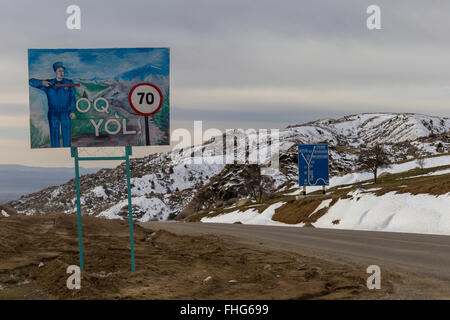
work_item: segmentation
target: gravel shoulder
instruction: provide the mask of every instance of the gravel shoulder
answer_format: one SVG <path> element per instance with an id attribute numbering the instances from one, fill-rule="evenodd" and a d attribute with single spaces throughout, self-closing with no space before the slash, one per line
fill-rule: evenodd
<path id="1" fill-rule="evenodd" d="M 26 216 L 18 215 L 0 218 L 0 299 L 223 299 L 385 299 L 394 294 L 394 285 L 401 280 L 395 273 L 384 273 L 381 290 L 368 290 L 366 286 L 367 275 L 361 265 L 335 262 L 286 250 L 273 249 L 263 245 L 245 244 L 232 237 L 207 234 L 179 234 L 163 228 L 152 228 L 135 225 L 136 273 L 130 271 L 129 227 L 126 221 L 100 219 L 92 217 L 83 217 L 83 234 L 86 271 L 82 272 L 81 290 L 69 290 L 66 286 L 68 265 L 78 265 L 78 245 L 76 215 L 50 214 L 41 216 Z"/>
<path id="2" fill-rule="evenodd" d="M 149 222 L 140 224 L 145 227 L 150 227 L 156 230 L 162 229 L 181 235 L 215 235 L 227 240 L 262 249 L 289 252 L 299 254 L 303 256 L 320 259 L 331 264 L 348 266 L 365 271 L 368 266 L 374 264 L 380 266 L 382 273 L 382 287 L 385 283 L 392 286 L 392 291 L 382 299 L 450 299 L 450 236 L 365 231 L 320 229 L 310 228 L 264 226 L 256 225 L 228 224 L 161 222 Z M 370 274 L 364 274 L 366 279 Z"/>

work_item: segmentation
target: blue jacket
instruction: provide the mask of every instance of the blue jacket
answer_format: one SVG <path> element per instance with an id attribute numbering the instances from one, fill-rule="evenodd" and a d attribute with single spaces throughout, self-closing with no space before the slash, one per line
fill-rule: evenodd
<path id="1" fill-rule="evenodd" d="M 75 91 L 74 87 L 46 87 L 42 85 L 42 80 L 32 78 L 29 81 L 30 86 L 43 90 L 47 94 L 48 105 L 49 111 L 56 111 L 73 113 L 75 108 L 76 101 L 75 96 Z M 66 79 L 64 78 L 60 83 L 55 79 L 45 80 L 53 84 L 69 84 L 73 83 L 72 80 Z"/>

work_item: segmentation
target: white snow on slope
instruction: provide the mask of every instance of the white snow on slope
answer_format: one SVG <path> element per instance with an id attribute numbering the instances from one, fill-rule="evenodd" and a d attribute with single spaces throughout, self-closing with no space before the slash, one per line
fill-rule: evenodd
<path id="1" fill-rule="evenodd" d="M 103 186 L 98 186 L 91 190 L 91 191 L 96 197 L 106 199 L 109 197 L 106 194 L 104 189 Z"/>
<path id="2" fill-rule="evenodd" d="M 9 215 L 6 211 L 2 210 L 1 213 L 4 217 L 9 217 Z"/>
<path id="3" fill-rule="evenodd" d="M 368 113 L 348 116 L 338 119 L 326 119 L 320 120 L 310 123 L 310 125 L 324 127 L 333 132 L 339 135 L 347 137 L 354 141 L 350 145 L 357 146 L 363 143 L 382 143 L 390 141 L 400 142 L 408 140 L 414 140 L 420 137 L 428 136 L 431 133 L 442 133 L 447 131 L 450 126 L 450 118 L 433 117 L 419 114 L 399 114 L 391 113 L 374 114 Z M 301 129 L 302 125 L 295 128 Z"/>
<path id="4" fill-rule="evenodd" d="M 173 171 L 167 179 L 172 182 L 166 187 L 163 185 L 163 181 L 160 180 L 156 174 L 151 174 L 145 175 L 139 178 L 132 178 L 130 182 L 134 185 L 132 188 L 132 196 L 138 195 L 137 196 L 148 194 L 152 192 L 163 194 L 167 193 L 167 187 L 172 192 L 179 191 L 194 187 L 201 179 L 205 184 L 208 183 L 210 178 L 218 173 L 223 169 L 224 165 L 218 164 L 213 164 L 205 163 L 201 165 L 182 163 L 172 167 Z"/>
<path id="5" fill-rule="evenodd" d="M 333 199 L 325 199 L 327 200 L 323 200 L 319 205 L 309 216 L 313 215 L 315 213 L 324 208 L 329 207 L 329 206 Z"/>
<path id="6" fill-rule="evenodd" d="M 327 213 L 312 224 L 318 228 L 326 228 L 381 231 L 450 235 L 450 193 L 444 195 L 436 196 L 425 194 L 412 195 L 408 193 L 398 194 L 391 192 L 379 197 L 374 194 L 354 191 L 351 199 L 341 199 L 330 208 Z M 293 225 L 271 220 L 276 208 L 280 207 L 286 202 L 280 202 L 271 205 L 260 214 L 257 210 L 252 208 L 245 211 L 235 211 L 209 218 L 201 218 L 202 223 L 229 223 L 240 222 L 244 224 L 273 225 L 281 226 L 302 227 L 303 223 Z M 332 199 L 326 199 L 318 207 L 327 207 Z M 333 221 L 340 221 L 334 225 Z"/>
<path id="7" fill-rule="evenodd" d="M 240 222 L 243 224 L 271 225 L 293 226 L 291 225 L 272 220 L 275 210 L 285 204 L 285 202 L 277 202 L 279 203 L 272 204 L 261 213 L 254 209 L 250 209 L 243 211 L 238 210 L 228 213 L 219 215 L 211 218 L 205 217 L 201 219 L 201 222 L 208 223 L 229 223 Z M 299 224 L 295 226 L 303 226 L 303 224 Z"/>
<path id="8" fill-rule="evenodd" d="M 327 228 L 382 231 L 401 232 L 450 235 L 450 194 L 435 196 L 427 194 L 412 195 L 408 193 L 402 194 L 398 194 L 391 192 L 381 196 L 377 196 L 373 194 L 360 193 L 355 191 L 352 198 L 348 199 L 341 199 L 330 208 L 327 213 L 316 221 L 313 225 L 320 228 Z M 333 224 L 332 221 L 340 220 L 338 224 Z"/>
<path id="9" fill-rule="evenodd" d="M 140 218 L 136 221 L 143 222 L 148 221 L 152 219 L 157 217 L 162 220 L 166 220 L 171 210 L 158 198 L 146 198 L 147 197 L 143 196 L 138 197 L 132 197 L 132 205 L 144 209 L 146 213 Z M 100 213 L 97 217 L 105 217 L 109 219 L 125 219 L 118 214 L 122 209 L 128 205 L 128 200 L 123 200 L 110 208 Z"/>
<path id="10" fill-rule="evenodd" d="M 56 188 L 50 195 L 51 199 L 55 198 L 56 197 L 60 194 L 60 188 Z"/>

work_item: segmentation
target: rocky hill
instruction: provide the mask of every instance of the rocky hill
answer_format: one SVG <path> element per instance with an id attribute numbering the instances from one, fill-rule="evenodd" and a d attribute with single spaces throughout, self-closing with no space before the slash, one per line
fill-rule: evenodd
<path id="1" fill-rule="evenodd" d="M 304 124 L 293 125 L 279 131 L 279 144 L 274 140 L 270 147 L 279 147 L 280 170 L 270 175 L 261 175 L 260 166 L 248 163 L 248 156 L 252 153 L 254 146 L 238 149 L 236 156 L 245 164 L 220 164 L 218 151 L 226 149 L 225 136 L 214 138 L 202 145 L 152 155 L 131 161 L 132 188 L 134 216 L 138 221 L 163 220 L 185 217 L 209 207 L 230 205 L 240 199 L 268 197 L 275 192 L 297 186 L 297 144 L 328 143 L 330 150 L 330 176 L 338 176 L 356 170 L 354 163 L 360 147 L 381 143 L 389 151 L 392 162 L 450 152 L 450 118 L 411 114 L 378 113 L 380 114 L 358 114 L 336 119 L 324 119 Z M 83 214 L 113 218 L 122 218 L 128 216 L 127 201 L 125 163 L 113 169 L 104 169 L 81 178 L 82 199 L 81 199 Z M 27 195 L 7 204 L 18 212 L 29 215 L 33 215 L 51 212 L 60 212 L 71 213 L 76 211 L 75 187 L 73 179 L 65 184 Z M 241 132 L 236 132 L 236 145 L 250 138 Z M 192 160 L 200 154 L 204 154 L 199 164 Z M 262 159 L 268 164 L 269 156 Z"/>

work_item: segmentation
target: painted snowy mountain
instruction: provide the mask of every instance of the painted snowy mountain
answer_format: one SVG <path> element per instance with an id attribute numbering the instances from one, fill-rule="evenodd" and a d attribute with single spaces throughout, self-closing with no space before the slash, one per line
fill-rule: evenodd
<path id="1" fill-rule="evenodd" d="M 153 74 L 159 74 L 167 76 L 169 75 L 169 69 L 168 65 L 161 65 L 159 66 L 151 64 L 148 64 L 141 67 L 130 70 L 119 75 L 115 77 L 115 80 L 123 79 L 126 80 L 131 81 L 135 79 L 143 80 L 146 78 L 142 75 Z"/>
<path id="2" fill-rule="evenodd" d="M 308 123 L 289 126 L 279 132 L 280 170 L 269 176 L 262 176 L 258 166 L 253 164 L 217 164 L 215 152 L 225 145 L 223 136 L 214 138 L 204 144 L 166 153 L 155 154 L 131 161 L 133 209 L 134 217 L 138 221 L 178 219 L 219 208 L 233 207 L 240 201 L 251 201 L 262 195 L 269 198 L 297 187 L 297 144 L 328 143 L 330 150 L 330 172 L 332 186 L 347 184 L 369 179 L 371 175 L 356 172 L 355 159 L 361 145 L 366 146 L 381 143 L 390 152 L 390 158 L 393 163 L 401 161 L 415 167 L 414 160 L 419 157 L 442 156 L 435 159 L 437 166 L 450 165 L 450 157 L 441 157 L 450 151 L 450 119 L 416 114 L 378 113 L 380 114 L 358 114 L 336 119 L 324 119 Z M 82 177 L 81 181 L 83 214 L 112 218 L 124 218 L 128 215 L 125 179 L 125 165 L 123 164 L 113 169 L 103 169 L 96 173 Z M 76 211 L 74 180 L 56 187 L 51 187 L 36 193 L 30 194 L 8 204 L 18 212 L 30 215 L 51 212 L 62 212 L 71 213 Z M 201 164 L 195 164 L 191 157 L 203 153 L 203 160 Z M 251 150 L 247 149 L 237 155 L 244 160 Z M 239 141 L 247 138 L 241 133 L 235 133 Z"/>

